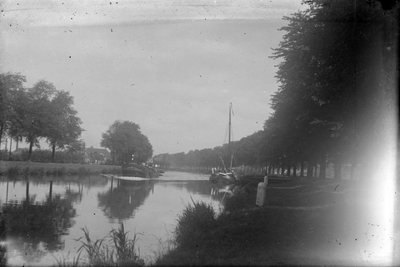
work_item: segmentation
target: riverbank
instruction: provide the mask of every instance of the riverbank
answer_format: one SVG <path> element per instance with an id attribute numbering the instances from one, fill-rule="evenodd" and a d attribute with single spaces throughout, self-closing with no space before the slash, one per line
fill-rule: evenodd
<path id="1" fill-rule="evenodd" d="M 95 174 L 106 173 L 121 174 L 121 166 L 110 165 L 88 164 L 57 163 L 42 163 L 36 162 L 14 161 L 0 161 L 0 175 L 90 175 Z"/>
<path id="2" fill-rule="evenodd" d="M 284 183 L 268 183 L 266 198 L 267 204 L 263 207 L 255 206 L 258 181 L 250 181 L 239 189 L 234 197 L 228 198 L 225 204 L 225 210 L 214 222 L 201 226 L 202 230 L 201 238 L 191 246 L 180 246 L 178 242 L 175 248 L 156 261 L 154 265 L 184 266 L 189 265 L 209 266 L 224 265 L 246 266 L 307 265 L 339 265 L 374 266 L 392 265 L 393 247 L 395 236 L 393 230 L 393 208 L 390 204 L 390 197 L 395 195 L 395 188 L 388 189 L 382 182 L 321 180 L 317 179 L 302 179 L 298 178 Z"/>

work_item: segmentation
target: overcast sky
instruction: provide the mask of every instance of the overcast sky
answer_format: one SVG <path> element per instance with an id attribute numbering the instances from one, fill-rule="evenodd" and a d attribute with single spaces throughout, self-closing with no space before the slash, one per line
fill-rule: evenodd
<path id="1" fill-rule="evenodd" d="M 277 48 L 283 33 L 277 30 L 286 23 L 282 18 L 301 9 L 300 0 L 251 1 L 176 1 L 170 0 L 150 1 L 44 0 L 39 1 L 29 0 L 11 1 L 2 1 L 1 12 L 1 72 L 18 72 L 26 76 L 29 86 L 41 79 L 52 82 L 59 90 L 69 91 L 74 98 L 74 106 L 83 122 L 82 126 L 85 130 L 82 135 L 87 147 L 100 147 L 101 134 L 116 120 L 129 120 L 140 125 L 142 133 L 148 137 L 155 154 L 184 152 L 218 146 L 227 141 L 227 133 L 229 102 L 233 104 L 234 115 L 232 119 L 233 140 L 239 140 L 261 129 L 271 110 L 269 106 L 271 94 L 278 89 L 278 85 L 274 77 L 278 61 L 270 59 L 272 48 Z"/>

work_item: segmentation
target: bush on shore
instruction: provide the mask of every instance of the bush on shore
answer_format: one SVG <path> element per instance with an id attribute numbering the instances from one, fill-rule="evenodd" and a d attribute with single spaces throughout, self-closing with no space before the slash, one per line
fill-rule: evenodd
<path id="1" fill-rule="evenodd" d="M 214 229 L 216 225 L 216 221 L 215 219 L 216 213 L 211 205 L 203 202 L 199 202 L 195 203 L 193 200 L 193 206 L 189 204 L 179 216 L 177 225 L 175 229 L 175 240 L 177 248 L 183 247 L 186 248 L 197 247 L 201 242 L 202 244 L 204 240 L 205 233 L 208 233 Z"/>
<path id="2" fill-rule="evenodd" d="M 85 163 L 85 158 L 84 154 L 80 153 L 70 153 L 66 151 L 55 151 L 54 163 L 70 163 L 81 164 Z M 28 159 L 29 149 L 24 149 L 17 153 L 11 153 L 11 158 L 8 151 L 4 150 L 0 150 L 0 160 L 24 161 Z M 52 160 L 52 150 L 37 149 L 32 151 L 31 158 L 31 162 L 37 162 L 50 163 Z"/>
<path id="3" fill-rule="evenodd" d="M 105 168 L 101 170 L 92 170 L 88 164 L 88 167 L 71 168 L 71 167 L 67 168 L 63 166 L 59 167 L 51 167 L 51 165 L 48 169 L 45 163 L 44 166 L 36 167 L 28 167 L 13 166 L 8 168 L 4 170 L 0 170 L 0 176 L 5 175 L 10 177 L 14 177 L 19 175 L 30 176 L 39 176 L 37 177 L 46 176 L 59 176 L 70 175 L 85 176 L 102 173 L 103 174 L 120 174 L 121 170 L 117 168 L 109 169 Z"/>
<path id="4" fill-rule="evenodd" d="M 234 194 L 224 198 L 224 207 L 223 211 L 226 213 L 234 212 L 235 211 L 244 209 L 249 207 L 249 203 L 254 204 L 254 200 L 253 196 L 250 192 L 250 190 L 246 187 L 240 188 L 242 187 L 236 187 L 234 191 Z"/>

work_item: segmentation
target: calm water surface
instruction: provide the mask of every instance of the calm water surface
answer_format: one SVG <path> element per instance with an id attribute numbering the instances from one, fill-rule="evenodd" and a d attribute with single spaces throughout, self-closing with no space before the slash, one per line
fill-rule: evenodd
<path id="1" fill-rule="evenodd" d="M 55 258 L 60 259 L 68 256 L 72 260 L 81 244 L 75 240 L 83 236 L 82 228 L 88 228 L 92 240 L 105 237 L 110 231 L 119 227 L 119 223 L 123 223 L 131 238 L 136 232 L 139 238 L 137 245 L 140 249 L 140 256 L 149 262 L 159 249 L 159 242 L 171 237 L 179 216 L 187 204 L 192 202 L 191 197 L 195 201 L 203 201 L 212 205 L 217 212 L 222 208 L 221 199 L 226 195 L 224 188 L 218 188 L 208 182 L 208 175 L 195 174 L 178 172 L 166 172 L 163 176 L 157 179 L 140 181 L 126 181 L 99 176 L 83 177 L 31 177 L 27 178 L 21 177 L 16 178 L 0 177 L 0 204 L 2 211 L 3 223 L 2 227 L 6 229 L 6 237 L 1 237 L 7 248 L 8 258 L 8 265 L 15 266 L 46 266 L 56 264 Z"/>

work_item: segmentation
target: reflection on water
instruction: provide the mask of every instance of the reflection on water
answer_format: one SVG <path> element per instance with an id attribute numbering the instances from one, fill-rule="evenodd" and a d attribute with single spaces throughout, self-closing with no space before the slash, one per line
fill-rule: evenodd
<path id="1" fill-rule="evenodd" d="M 97 198 L 98 196 L 99 206 L 105 215 L 110 219 L 118 219 L 119 222 L 126 220 L 124 219 L 132 218 L 136 209 L 143 204 L 145 200 L 149 195 L 150 191 L 154 190 L 154 184 L 151 180 L 139 181 L 132 181 L 120 180 L 116 179 L 116 182 L 112 177 L 110 189 L 105 192 L 98 193 Z M 114 182 L 116 187 L 114 189 Z"/>
<path id="2" fill-rule="evenodd" d="M 228 195 L 228 196 L 233 195 L 234 190 L 236 186 L 237 185 L 231 184 L 216 184 L 212 183 L 211 185 L 210 183 L 211 189 L 211 194 L 212 198 L 220 201 L 221 202 L 222 202 L 224 198 Z"/>
<path id="3" fill-rule="evenodd" d="M 76 255 L 79 244 L 75 240 L 83 235 L 82 228 L 87 227 L 92 239 L 104 238 L 111 230 L 118 228 L 118 222 L 124 222 L 125 230 L 130 232 L 131 238 L 135 232 L 140 234 L 138 243 L 142 258 L 150 258 L 157 249 L 158 242 L 174 229 L 178 217 L 186 205 L 191 202 L 191 197 L 195 201 L 203 201 L 212 204 L 217 212 L 221 207 L 220 201 L 233 191 L 232 187 L 219 187 L 208 182 L 208 176 L 203 175 L 174 172 L 168 172 L 160 179 L 137 181 L 129 181 L 112 178 L 100 177 L 25 177 L 12 178 L 0 177 L 0 240 L 7 251 L 9 265 L 21 266 L 38 265 L 53 265 L 56 258 L 61 259 L 69 253 L 71 258 Z"/>

